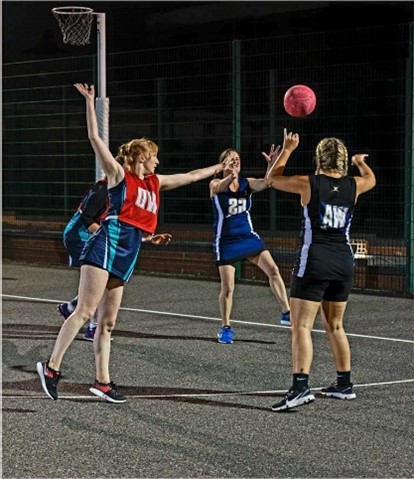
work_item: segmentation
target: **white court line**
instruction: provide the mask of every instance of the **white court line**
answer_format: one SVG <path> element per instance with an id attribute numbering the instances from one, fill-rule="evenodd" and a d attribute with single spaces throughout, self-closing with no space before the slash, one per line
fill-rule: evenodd
<path id="1" fill-rule="evenodd" d="M 137 312 L 149 314 L 163 315 L 195 319 L 205 319 L 215 321 L 221 321 L 220 318 L 184 314 L 168 312 L 131 308 L 121 307 L 120 310 L 132 312 Z M 388 341 L 414 344 L 414 340 L 401 339 L 397 338 L 383 337 L 368 335 L 350 333 L 346 333 L 347 336 Z M 59 304 L 66 301 L 59 301 L 47 299 L 2 294 L 1 297 L 41 302 L 54 303 Z M 232 323 L 246 324 L 274 328 L 291 328 L 288 326 L 284 326 L 280 325 L 238 320 L 231 320 Z M 326 334 L 324 330 L 313 329 L 312 332 Z"/>
<path id="2" fill-rule="evenodd" d="M 261 395 L 278 395 L 286 393 L 286 389 L 281 390 L 259 391 L 247 391 L 212 393 L 173 394 L 155 395 L 131 395 L 127 398 L 134 399 L 145 399 L 176 398 L 188 398 L 207 397 L 230 396 Z M 121 307 L 120 309 L 126 311 L 179 317 L 197 319 L 204 319 L 218 321 L 222 320 L 219 318 L 182 314 L 168 312 L 148 310 L 133 308 L 127 308 Z M 405 380 L 360 384 L 354 384 L 355 388 L 402 384 L 414 382 L 414 378 Z M 7 295 L 2 294 L 1 297 L 41 302 L 55 303 L 59 304 L 63 301 L 60 301 L 38 298 L 34 298 L 21 296 Z M 414 341 L 365 335 L 353 334 L 346 334 L 350 336 L 399 342 L 414 343 Z M 12 396 L 2 395 L 3 399 L 51 399 L 44 395 L 18 395 Z M 270 324 L 236 320 L 231 321 L 235 323 L 246 324 L 276 328 L 289 328 L 285 326 Z M 76 400 L 93 400 L 102 401 L 102 399 L 94 396 L 74 396 L 59 396 L 59 399 Z M 316 391 L 323 389 L 319 387 L 317 388 L 311 388 L 311 390 Z M 325 334 L 324 330 L 315 330 L 313 331 Z"/>
<path id="3" fill-rule="evenodd" d="M 286 393 L 287 389 L 281 390 L 255 391 L 236 391 L 230 392 L 208 393 L 175 394 L 141 395 L 127 395 L 128 399 L 149 399 L 188 398 L 208 397 L 231 396 L 267 395 L 278 395 Z M 367 387 L 413 383 L 414 379 L 405 379 L 407 380 L 402 380 L 383 382 L 360 384 L 355 384 L 352 386 L 356 389 Z M 46 399 L 50 400 L 51 399 L 44 394 L 40 395 L 27 395 L 3 395 L 1 399 Z M 103 401 L 102 399 L 96 396 L 74 395 L 68 396 L 59 396 L 59 399 L 78 400 L 82 399 Z M 322 389 L 322 387 L 311 387 L 311 391 L 318 391 Z"/>
<path id="4" fill-rule="evenodd" d="M 195 319 L 204 319 L 216 321 L 221 321 L 221 319 L 212 317 L 193 315 L 160 311 L 139 309 L 137 308 L 133 308 L 121 307 L 120 310 L 132 312 L 139 312 L 149 314 L 163 315 Z M 414 340 L 410 340 L 386 337 L 348 333 L 347 336 L 359 337 L 363 338 L 384 340 L 389 341 L 410 343 L 414 344 Z M 1 296 L 10 298 L 34 301 L 43 302 L 47 302 L 59 304 L 65 301 L 59 301 L 47 299 L 8 295 L 2 294 Z M 236 320 L 232 320 L 232 323 L 246 324 L 258 326 L 262 326 L 274 328 L 289 328 L 289 326 L 285 326 L 273 324 Z M 320 330 L 314 329 L 313 332 L 326 334 L 325 330 Z"/>

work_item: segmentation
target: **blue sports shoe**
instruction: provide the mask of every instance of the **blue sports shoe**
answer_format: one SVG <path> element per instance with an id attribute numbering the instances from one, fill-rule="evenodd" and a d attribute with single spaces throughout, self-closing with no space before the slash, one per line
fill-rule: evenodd
<path id="1" fill-rule="evenodd" d="M 64 304 L 59 304 L 57 307 L 57 309 L 59 313 L 65 321 L 72 313 L 73 311 L 69 311 L 69 303 L 62 303 Z"/>
<path id="2" fill-rule="evenodd" d="M 223 326 L 225 327 L 221 327 L 217 335 L 218 338 L 218 342 L 224 344 L 232 344 L 234 341 L 235 332 L 232 330 L 230 326 Z"/>
<path id="3" fill-rule="evenodd" d="M 290 315 L 290 311 L 289 311 L 285 313 L 282 312 L 281 315 L 280 324 L 286 326 L 291 326 Z"/>
<path id="4" fill-rule="evenodd" d="M 87 327 L 84 333 L 84 339 L 87 341 L 93 342 L 96 330 L 96 326 L 91 326 L 91 322 Z M 112 335 L 110 339 L 112 342 L 113 338 Z"/>
<path id="5" fill-rule="evenodd" d="M 96 326 L 95 328 L 92 328 L 89 324 L 85 331 L 84 336 L 84 338 L 85 340 L 93 342 L 96 330 Z"/>

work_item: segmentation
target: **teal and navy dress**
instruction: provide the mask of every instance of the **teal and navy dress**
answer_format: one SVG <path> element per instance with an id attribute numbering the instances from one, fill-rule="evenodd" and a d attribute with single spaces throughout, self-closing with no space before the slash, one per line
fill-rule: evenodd
<path id="1" fill-rule="evenodd" d="M 133 272 L 138 256 L 141 244 L 143 233 L 154 234 L 156 230 L 160 198 L 159 191 L 159 180 L 157 175 L 148 175 L 143 179 L 132 173 L 125 171 L 125 177 L 117 186 L 108 189 L 108 196 L 109 206 L 106 216 L 101 222 L 101 226 L 91 237 L 87 242 L 82 252 L 80 259 L 81 264 L 89 264 L 107 270 L 110 274 L 125 281 L 129 281 Z"/>
<path id="2" fill-rule="evenodd" d="M 85 193 L 75 213 L 65 227 L 63 233 L 63 243 L 69 255 L 69 267 L 80 267 L 79 258 L 86 243 L 93 234 L 87 228 L 94 223 L 100 223 L 101 219 L 104 217 L 108 207 L 107 197 L 107 179 L 97 181 L 86 193 Z"/>

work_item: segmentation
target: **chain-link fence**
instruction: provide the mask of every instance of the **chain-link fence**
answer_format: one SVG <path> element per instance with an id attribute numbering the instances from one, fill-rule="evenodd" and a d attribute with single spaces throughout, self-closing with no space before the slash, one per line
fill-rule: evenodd
<path id="1" fill-rule="evenodd" d="M 107 90 L 110 101 L 110 148 L 115 154 L 119 145 L 133 138 L 148 137 L 159 143 L 160 174 L 187 171 L 215 163 L 222 150 L 231 147 L 240 150 L 243 176 L 262 177 L 267 167 L 261 153 L 283 140 L 283 128 L 300 133 L 301 143 L 288 163 L 285 174 L 314 173 L 313 152 L 318 141 L 326 136 L 336 136 L 344 141 L 350 153 L 369 153 L 368 161 L 377 175 L 377 187 L 359 199 L 351 233 L 357 257 L 355 289 L 374 290 L 404 294 L 413 292 L 413 103 L 413 24 L 371 28 L 363 28 L 149 50 L 112 53 L 107 55 Z M 95 157 L 87 138 L 84 101 L 72 85 L 77 82 L 96 83 L 96 56 L 79 56 L 68 58 L 3 64 L 3 256 L 7 258 L 37 262 L 66 263 L 67 259 L 62 243 L 62 230 L 76 208 L 83 193 L 95 181 Z M 207 180 L 184 188 L 163 193 L 158 231 L 173 231 L 173 243 L 166 249 L 143 245 L 138 265 L 141 271 L 217 277 L 211 245 L 213 218 Z M 297 195 L 268 190 L 254 196 L 253 220 L 256 230 L 264 237 L 287 282 L 298 243 L 301 209 Z M 283 109 L 284 93 L 292 84 L 307 84 L 317 93 L 317 109 L 308 117 L 300 119 L 289 117 Z M 242 263 L 239 272 L 239 279 L 265 281 L 260 271 Z"/>

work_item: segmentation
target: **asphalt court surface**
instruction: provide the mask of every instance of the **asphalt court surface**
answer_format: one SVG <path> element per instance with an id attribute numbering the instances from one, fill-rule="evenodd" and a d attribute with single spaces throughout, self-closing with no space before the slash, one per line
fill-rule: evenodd
<path id="1" fill-rule="evenodd" d="M 55 305 L 73 297 L 77 287 L 78 272 L 65 267 L 51 268 L 3 262 L 2 281 L 2 478 L 172 478 L 413 478 L 414 467 L 413 386 L 413 299 L 351 294 L 345 322 L 352 350 L 353 376 L 357 397 L 353 402 L 320 397 L 317 390 L 335 380 L 333 361 L 319 317 L 314 326 L 314 360 L 309 382 L 317 398 L 314 403 L 283 413 L 274 413 L 269 408 L 282 397 L 291 383 L 290 328 L 279 326 L 280 309 L 267 286 L 238 284 L 235 291 L 232 325 L 236 333 L 236 342 L 231 345 L 218 344 L 215 337 L 219 326 L 218 282 L 134 275 L 126 289 L 111 348 L 111 376 L 128 398 L 128 403 L 120 405 L 108 404 L 90 394 L 89 388 L 94 379 L 93 345 L 83 340 L 81 332 L 68 351 L 62 364 L 63 377 L 59 385 L 59 401 L 52 401 L 43 394 L 36 371 L 36 362 L 47 358 L 51 352 L 61 324 Z"/>

